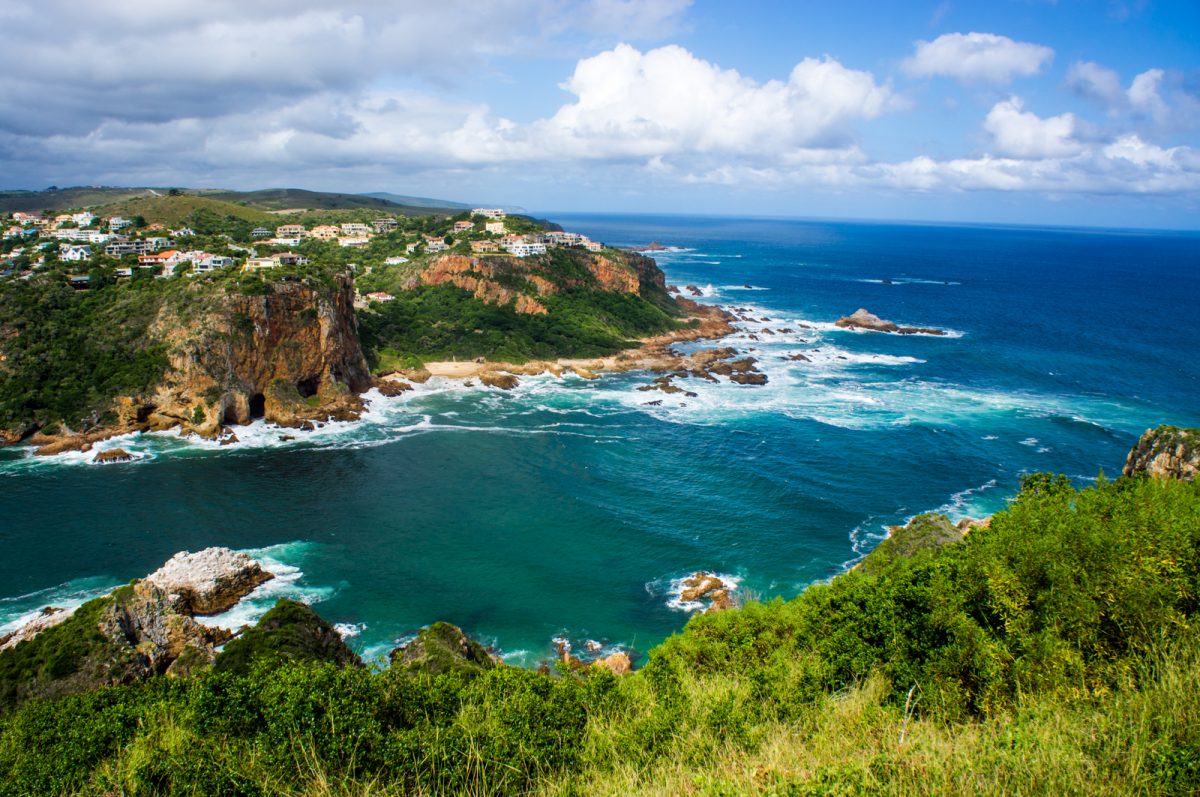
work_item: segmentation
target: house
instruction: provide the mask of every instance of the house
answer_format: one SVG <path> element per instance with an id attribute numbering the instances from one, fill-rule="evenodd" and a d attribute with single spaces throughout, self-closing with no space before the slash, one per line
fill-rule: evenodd
<path id="1" fill-rule="evenodd" d="M 97 220 L 96 215 L 85 211 L 84 212 L 76 213 L 71 216 L 71 219 L 80 227 L 88 227 Z"/>
<path id="2" fill-rule="evenodd" d="M 320 240 L 332 240 L 338 238 L 342 232 L 337 226 L 331 225 L 320 225 L 315 227 L 308 233 L 310 237 Z"/>
<path id="3" fill-rule="evenodd" d="M 74 224 L 73 217 L 69 214 L 61 214 L 55 217 L 53 224 L 54 227 L 60 227 L 66 224 Z"/>
<path id="4" fill-rule="evenodd" d="M 500 246 L 495 241 L 487 240 L 477 240 L 470 243 L 472 252 L 477 254 L 494 253 L 500 251 Z"/>
<path id="5" fill-rule="evenodd" d="M 425 243 L 426 252 L 433 253 L 441 252 L 449 250 L 450 246 L 440 239 L 434 239 Z"/>
<path id="6" fill-rule="evenodd" d="M 343 236 L 338 238 L 339 245 L 343 247 L 362 247 L 366 246 L 370 243 L 370 239 L 364 236 Z"/>
<path id="7" fill-rule="evenodd" d="M 394 300 L 394 296 L 385 292 L 371 292 L 366 295 L 367 300 L 373 301 L 386 302 Z"/>
<path id="8" fill-rule="evenodd" d="M 139 256 L 138 261 L 139 266 L 172 266 L 183 261 L 183 255 L 177 250 L 172 249 L 152 254 L 148 254 Z"/>
<path id="9" fill-rule="evenodd" d="M 121 256 L 129 254 L 142 255 L 157 251 L 170 244 L 166 238 L 149 238 L 129 240 L 124 239 L 114 240 L 105 247 L 105 254 L 111 256 Z"/>
<path id="10" fill-rule="evenodd" d="M 108 220 L 108 224 L 110 231 L 115 232 L 133 225 L 133 221 L 115 215 Z"/>
<path id="11" fill-rule="evenodd" d="M 269 239 L 265 242 L 272 245 L 292 247 L 293 246 L 299 246 L 302 240 L 298 237 L 287 238 L 277 236 Z"/>
<path id="12" fill-rule="evenodd" d="M 131 278 L 133 273 L 132 268 L 119 268 L 114 270 L 114 275 L 118 278 Z"/>
<path id="13" fill-rule="evenodd" d="M 232 258 L 225 256 L 207 254 L 205 256 L 193 261 L 193 274 L 204 274 L 215 270 L 231 266 L 235 263 Z"/>
<path id="14" fill-rule="evenodd" d="M 310 263 L 310 259 L 300 254 L 288 251 L 271 256 L 271 259 L 276 261 L 279 265 L 302 265 Z"/>
<path id="15" fill-rule="evenodd" d="M 504 210 L 497 208 L 476 208 L 471 211 L 471 216 L 482 216 L 486 218 L 502 220 L 506 217 L 506 213 Z"/>
<path id="16" fill-rule="evenodd" d="M 472 221 L 455 221 L 453 227 L 453 233 L 459 233 L 466 232 L 471 230 L 475 227 Z"/>
<path id="17" fill-rule="evenodd" d="M 285 239 L 299 239 L 305 236 L 307 230 L 302 224 L 287 224 L 278 226 L 275 231 L 275 237 Z"/>
<path id="18" fill-rule="evenodd" d="M 588 252 L 600 252 L 605 247 L 600 243 L 585 239 L 582 245 Z"/>
<path id="19" fill-rule="evenodd" d="M 507 234 L 506 224 L 502 221 L 485 222 L 485 232 L 494 234 L 503 235 Z"/>
<path id="20" fill-rule="evenodd" d="M 396 230 L 398 227 L 398 222 L 394 219 L 385 218 L 372 221 L 372 226 L 375 232 L 382 234 Z"/>
<path id="21" fill-rule="evenodd" d="M 68 278 L 68 282 L 71 287 L 78 290 L 84 290 L 90 288 L 90 278 L 86 275 L 70 275 Z"/>
<path id="22" fill-rule="evenodd" d="M 360 223 L 344 223 L 340 225 L 341 233 L 343 236 L 358 237 L 369 237 L 372 233 L 372 228 L 368 225 Z"/>
<path id="23" fill-rule="evenodd" d="M 17 211 L 11 215 L 16 223 L 22 225 L 36 225 L 40 226 L 46 224 L 46 220 L 39 215 Z"/>
<path id="24" fill-rule="evenodd" d="M 582 246 L 583 236 L 577 233 L 569 232 L 548 232 L 544 236 L 549 244 L 560 246 Z"/>
<path id="25" fill-rule="evenodd" d="M 188 227 L 183 227 L 179 229 L 172 231 L 172 235 L 177 238 L 180 237 L 190 237 L 196 235 L 195 231 Z"/>
<path id="26" fill-rule="evenodd" d="M 406 244 L 405 249 L 406 253 L 409 254 L 414 253 L 420 244 L 417 242 L 411 242 Z"/>
<path id="27" fill-rule="evenodd" d="M 92 252 L 89 246 L 75 245 L 63 245 L 60 251 L 60 260 L 71 262 L 77 262 L 90 260 L 92 256 Z"/>
<path id="28" fill-rule="evenodd" d="M 404 263 L 409 262 L 408 258 L 397 256 L 393 256 L 385 259 L 385 265 L 398 265 Z"/>
<path id="29" fill-rule="evenodd" d="M 245 272 L 250 272 L 274 268 L 278 267 L 279 263 L 275 260 L 271 258 L 257 257 L 250 257 L 244 263 L 242 269 Z"/>
<path id="30" fill-rule="evenodd" d="M 272 236 L 272 231 L 267 228 L 259 226 L 253 229 L 250 235 L 254 238 L 268 238 Z"/>
<path id="31" fill-rule="evenodd" d="M 507 244 L 504 248 L 511 254 L 516 257 L 524 257 L 545 254 L 547 250 L 546 244 L 522 241 Z"/>

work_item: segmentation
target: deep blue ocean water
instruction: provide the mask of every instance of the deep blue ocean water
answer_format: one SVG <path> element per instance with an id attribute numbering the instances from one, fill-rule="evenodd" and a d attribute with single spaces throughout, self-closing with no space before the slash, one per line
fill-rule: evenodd
<path id="1" fill-rule="evenodd" d="M 654 254 L 672 283 L 702 287 L 706 300 L 743 309 L 756 320 L 732 344 L 758 358 L 770 381 L 765 387 L 684 383 L 698 398 L 639 393 L 645 374 L 608 375 L 600 380 L 529 378 L 509 394 L 438 379 L 400 399 L 374 397 L 370 414 L 359 424 L 332 424 L 289 444 L 262 424 L 239 432 L 242 445 L 223 449 L 170 434 L 138 436 L 117 443 L 142 457 L 128 466 L 94 466 L 81 454 L 37 460 L 20 448 L 0 451 L 0 628 L 42 605 L 73 603 L 155 568 L 178 550 L 220 545 L 253 551 L 281 576 L 219 621 L 234 626 L 259 614 L 281 594 L 303 598 L 344 629 L 367 656 L 377 657 L 425 623 L 448 619 L 528 665 L 550 655 L 554 636 L 646 650 L 687 621 L 673 591 L 686 574 L 704 568 L 735 577 L 752 596 L 789 595 L 835 574 L 881 539 L 886 527 L 926 510 L 979 517 L 1005 506 L 1025 472 L 1057 470 L 1085 484 L 1102 470 L 1115 475 L 1139 432 L 1158 423 L 1200 426 L 1200 311 L 1200 238 L 1197 234 L 671 217 L 552 215 L 565 226 L 617 246 L 659 241 L 673 250 Z M 952 329 L 946 338 L 837 331 L 832 321 L 861 307 L 901 323 Z"/>

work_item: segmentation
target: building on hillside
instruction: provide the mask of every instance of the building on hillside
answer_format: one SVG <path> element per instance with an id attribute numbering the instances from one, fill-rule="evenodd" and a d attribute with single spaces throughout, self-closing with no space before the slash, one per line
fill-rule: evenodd
<path id="1" fill-rule="evenodd" d="M 252 272 L 267 269 L 277 268 L 280 264 L 275 260 L 268 257 L 250 257 L 243 263 L 242 270 L 245 272 Z"/>
<path id="2" fill-rule="evenodd" d="M 366 294 L 366 298 L 371 301 L 387 302 L 394 300 L 394 296 L 388 293 L 379 291 L 380 292 L 371 292 Z"/>
<path id="3" fill-rule="evenodd" d="M 369 225 L 360 223 L 344 223 L 340 225 L 342 235 L 352 237 L 369 237 L 372 233 L 372 229 Z"/>
<path id="4" fill-rule="evenodd" d="M 87 275 L 68 275 L 68 282 L 71 287 L 78 290 L 85 290 L 90 288 L 90 277 Z"/>
<path id="5" fill-rule="evenodd" d="M 507 234 L 507 229 L 505 223 L 502 221 L 489 221 L 491 222 L 486 222 L 484 226 L 485 232 L 494 234 L 503 235 Z"/>
<path id="6" fill-rule="evenodd" d="M 375 232 L 382 234 L 394 231 L 398 228 L 398 223 L 395 219 L 385 218 L 377 219 L 372 222 L 372 226 Z"/>
<path id="7" fill-rule="evenodd" d="M 74 224 L 73 217 L 69 214 L 60 214 L 53 219 L 53 226 L 57 228 L 67 224 Z"/>
<path id="8" fill-rule="evenodd" d="M 413 254 L 420 245 L 418 242 L 408 242 L 405 247 L 406 254 Z"/>
<path id="9" fill-rule="evenodd" d="M 472 252 L 478 254 L 494 253 L 499 252 L 500 246 L 495 241 L 489 240 L 476 240 L 470 242 Z"/>
<path id="10" fill-rule="evenodd" d="M 351 247 L 358 248 L 367 246 L 370 242 L 370 238 L 363 236 L 340 236 L 338 240 L 339 245 L 343 247 Z"/>
<path id="11" fill-rule="evenodd" d="M 234 259 L 226 256 L 209 254 L 199 259 L 193 261 L 193 273 L 198 274 L 203 274 L 234 265 Z"/>
<path id="12" fill-rule="evenodd" d="M 304 265 L 311 262 L 309 258 L 303 255 L 289 251 L 271 256 L 271 258 L 281 265 Z"/>
<path id="13" fill-rule="evenodd" d="M 194 230 L 185 226 L 171 232 L 173 237 L 194 237 L 196 234 Z"/>
<path id="14" fill-rule="evenodd" d="M 119 216 L 116 216 L 109 218 L 108 223 L 109 230 L 113 232 L 129 227 L 133 225 L 133 221 Z"/>
<path id="15" fill-rule="evenodd" d="M 409 262 L 408 258 L 397 256 L 392 256 L 386 258 L 384 262 L 385 265 L 397 265 Z"/>
<path id="16" fill-rule="evenodd" d="M 584 237 L 577 233 L 552 231 L 545 234 L 545 238 L 547 242 L 553 245 L 573 247 L 582 245 Z"/>
<path id="17" fill-rule="evenodd" d="M 341 231 L 339 227 L 332 225 L 320 225 L 313 228 L 309 233 L 309 237 L 321 240 L 332 240 L 337 238 L 341 235 Z"/>
<path id="18" fill-rule="evenodd" d="M 32 214 L 18 211 L 13 213 L 12 216 L 15 222 L 22 225 L 42 225 L 46 224 L 46 220 L 38 214 Z"/>
<path id="19" fill-rule="evenodd" d="M 546 254 L 547 249 L 546 244 L 538 242 L 529 242 L 521 240 L 509 243 L 503 247 L 512 255 L 516 257 L 523 257 Z"/>
<path id="20" fill-rule="evenodd" d="M 86 211 L 72 214 L 71 219 L 80 227 L 87 227 L 94 223 L 97 218 L 95 214 Z"/>
<path id="21" fill-rule="evenodd" d="M 448 251 L 450 247 L 444 240 L 438 239 L 433 239 L 425 243 L 426 252 L 433 253 Z"/>
<path id="22" fill-rule="evenodd" d="M 298 239 L 302 238 L 306 235 L 307 231 L 303 224 L 285 224 L 277 227 L 275 231 L 275 237 L 283 239 Z"/>
<path id="23" fill-rule="evenodd" d="M 148 238 L 150 239 L 114 240 L 106 245 L 105 250 L 106 255 L 118 257 L 129 254 L 142 255 L 157 251 L 168 245 L 169 241 L 163 238 Z"/>
<path id="24" fill-rule="evenodd" d="M 301 243 L 301 238 L 297 237 L 287 238 L 278 236 L 268 239 L 265 243 L 277 246 L 284 246 L 288 247 L 299 246 Z"/>
<path id="25" fill-rule="evenodd" d="M 466 232 L 472 230 L 474 227 L 474 223 L 470 221 L 461 220 L 459 221 L 455 221 L 453 225 L 453 233 L 459 233 Z"/>
<path id="26" fill-rule="evenodd" d="M 471 211 L 471 216 L 482 216 L 486 218 L 500 220 L 505 218 L 507 214 L 504 210 L 497 208 L 476 208 Z"/>
<path id="27" fill-rule="evenodd" d="M 600 252 L 604 248 L 602 244 L 586 238 L 581 245 L 589 252 Z"/>
<path id="28" fill-rule="evenodd" d="M 267 228 L 259 226 L 252 230 L 251 235 L 254 238 L 268 238 L 272 236 L 272 231 Z"/>
<path id="29" fill-rule="evenodd" d="M 138 265 L 142 267 L 157 266 L 173 266 L 179 263 L 184 259 L 182 253 L 177 250 L 172 249 L 151 254 L 147 254 L 139 256 L 138 261 Z"/>
<path id="30" fill-rule="evenodd" d="M 77 262 L 90 260 L 92 256 L 92 251 L 89 246 L 81 245 L 63 245 L 60 250 L 60 260 L 71 262 Z"/>

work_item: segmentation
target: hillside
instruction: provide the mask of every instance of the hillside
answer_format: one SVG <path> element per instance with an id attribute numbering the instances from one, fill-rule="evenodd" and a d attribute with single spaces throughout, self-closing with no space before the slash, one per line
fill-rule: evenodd
<path id="1" fill-rule="evenodd" d="M 161 223 L 174 228 L 193 222 L 196 212 L 207 213 L 220 218 L 232 218 L 257 225 L 273 225 L 278 223 L 278 218 L 265 210 L 221 200 L 208 196 L 185 194 L 175 195 L 144 195 L 94 207 L 93 211 L 102 216 L 122 216 L 128 218 L 140 216 L 150 223 Z"/>
<path id="2" fill-rule="evenodd" d="M 442 204 L 435 200 L 413 205 L 371 195 L 312 191 L 280 188 L 244 192 L 230 191 L 204 192 L 205 196 L 226 202 L 241 203 L 267 210 L 311 210 L 366 209 L 383 211 L 404 215 L 421 215 L 433 212 L 456 213 L 467 207 L 454 204 Z"/>
<path id="3" fill-rule="evenodd" d="M 451 209 L 455 211 L 468 210 L 474 206 L 468 204 L 425 197 L 410 196 L 384 192 L 369 192 L 361 195 L 391 202 L 396 204 L 420 208 L 439 209 Z"/>
<path id="4" fill-rule="evenodd" d="M 61 211 L 78 208 L 83 209 L 149 195 L 153 189 L 127 187 L 71 187 L 53 190 L 39 191 L 0 191 L 0 213 L 53 211 Z M 168 189 L 158 189 L 159 193 L 165 194 Z"/>
<path id="5" fill-rule="evenodd" d="M 112 677 L 101 666 L 111 623 L 92 626 L 129 592 L 86 605 L 63 624 L 0 654 L 0 794 L 578 794 L 712 795 L 991 794 L 1188 795 L 1200 784 L 1200 638 L 1194 628 L 1200 579 L 1200 485 L 1138 474 L 1077 491 L 1064 477 L 1031 475 L 1014 504 L 962 538 L 919 531 L 864 567 L 810 587 L 797 597 L 694 617 L 684 630 L 651 652 L 644 667 L 626 676 L 570 658 L 544 673 L 503 666 L 453 626 L 437 623 L 391 654 L 391 667 L 373 673 L 334 640 L 328 625 L 300 605 L 283 602 L 251 633 L 216 656 L 211 672 L 190 659 L 178 678 L 140 672 Z M 35 692 L 64 695 L 54 700 L 28 699 Z"/>

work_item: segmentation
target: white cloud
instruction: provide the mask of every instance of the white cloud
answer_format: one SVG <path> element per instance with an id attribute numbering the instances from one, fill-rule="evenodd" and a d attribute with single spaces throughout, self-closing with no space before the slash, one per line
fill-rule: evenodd
<path id="1" fill-rule="evenodd" d="M 1069 67 L 1066 86 L 1082 96 L 1099 101 L 1109 106 L 1116 106 L 1125 102 L 1126 96 L 1117 73 L 1094 62 L 1077 61 Z"/>
<path id="2" fill-rule="evenodd" d="M 1032 112 L 1023 111 L 1023 101 L 1016 96 L 998 103 L 988 113 L 984 123 L 984 129 L 991 134 L 999 152 L 1012 157 L 1029 159 L 1069 157 L 1080 153 L 1084 148 L 1074 137 L 1076 130 L 1076 120 L 1072 113 L 1042 119 Z"/>
<path id="3" fill-rule="evenodd" d="M 944 34 L 931 42 L 918 41 L 913 55 L 902 63 L 902 68 L 911 75 L 923 77 L 936 76 L 948 76 L 967 82 L 1007 83 L 1017 76 L 1030 76 L 1036 74 L 1052 59 L 1054 52 L 1051 48 L 1035 44 L 1015 41 L 1005 36 L 989 33 L 970 32 Z"/>
<path id="4" fill-rule="evenodd" d="M 1160 94 L 1160 89 L 1165 72 L 1161 69 L 1152 69 L 1135 76 L 1127 93 L 1130 104 L 1134 110 L 1153 118 L 1156 122 L 1163 123 L 1167 120 L 1169 113 L 1167 106 Z"/>

